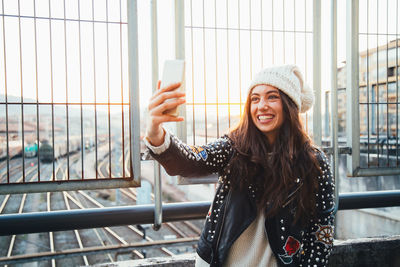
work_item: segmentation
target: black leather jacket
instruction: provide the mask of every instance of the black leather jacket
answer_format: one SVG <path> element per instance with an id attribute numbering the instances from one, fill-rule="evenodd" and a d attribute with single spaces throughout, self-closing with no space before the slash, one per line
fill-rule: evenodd
<path id="1" fill-rule="evenodd" d="M 199 240 L 197 251 L 200 257 L 213 266 L 222 266 L 228 254 L 230 248 L 243 231 L 253 222 L 257 215 L 255 197 L 257 189 L 250 186 L 246 192 L 239 192 L 230 188 L 230 170 L 229 161 L 234 152 L 231 140 L 225 136 L 207 145 L 194 147 L 183 143 L 175 137 L 171 135 L 171 144 L 166 151 L 158 155 L 150 152 L 153 157 L 162 164 L 169 175 L 181 175 L 187 177 L 195 177 L 215 173 L 219 173 L 219 186 L 207 216 L 205 225 Z M 323 175 L 315 178 L 319 180 L 319 191 L 316 195 L 318 215 L 316 219 L 311 220 L 306 227 L 302 227 L 298 224 L 293 224 L 295 211 L 293 199 L 297 191 L 302 185 L 301 178 L 297 179 L 298 185 L 292 192 L 277 215 L 265 220 L 265 228 L 269 243 L 280 266 L 326 266 L 333 242 L 334 198 L 334 185 L 328 161 L 323 152 L 319 151 L 317 155 Z"/>

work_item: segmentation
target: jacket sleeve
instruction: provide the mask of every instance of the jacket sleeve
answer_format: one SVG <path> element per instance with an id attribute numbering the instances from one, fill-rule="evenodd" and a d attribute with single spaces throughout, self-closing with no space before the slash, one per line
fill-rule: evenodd
<path id="1" fill-rule="evenodd" d="M 149 152 L 151 156 L 161 164 L 169 175 L 180 175 L 186 177 L 196 177 L 208 175 L 212 173 L 221 173 L 227 165 L 233 153 L 232 142 L 227 136 L 223 136 L 215 141 L 203 146 L 193 146 L 185 144 L 176 137 L 171 135 L 170 145 L 169 145 L 168 149 L 160 154 L 155 154 L 150 150 Z"/>
<path id="2" fill-rule="evenodd" d="M 318 177 L 319 187 L 316 197 L 316 206 L 317 214 L 316 218 L 311 221 L 305 233 L 301 261 L 301 266 L 326 266 L 333 246 L 335 199 L 334 187 L 335 185 L 328 160 L 324 154 L 320 152 L 321 153 L 317 156 L 321 166 L 322 175 Z"/>

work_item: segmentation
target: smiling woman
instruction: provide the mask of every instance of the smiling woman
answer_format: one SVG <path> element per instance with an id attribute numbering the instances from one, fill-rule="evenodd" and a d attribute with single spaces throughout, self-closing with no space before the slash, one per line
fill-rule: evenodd
<path id="1" fill-rule="evenodd" d="M 183 104 L 185 95 L 174 91 L 180 84 L 158 89 L 149 104 L 150 119 L 148 125 L 146 142 L 152 156 L 163 165 L 168 174 L 195 177 L 215 173 L 219 173 L 219 185 L 198 244 L 196 266 L 300 266 L 304 264 L 315 266 L 323 266 L 327 264 L 333 241 L 334 199 L 334 185 L 328 161 L 323 152 L 313 145 L 300 120 L 300 112 L 305 112 L 312 107 L 313 99 L 312 91 L 305 84 L 298 68 L 294 64 L 264 69 L 256 75 L 250 84 L 243 114 L 238 125 L 226 135 L 212 143 L 197 147 L 186 145 L 162 128 L 162 123 L 169 121 L 180 121 L 184 119 L 164 115 L 165 110 Z M 326 238 L 320 239 L 322 228 Z"/>

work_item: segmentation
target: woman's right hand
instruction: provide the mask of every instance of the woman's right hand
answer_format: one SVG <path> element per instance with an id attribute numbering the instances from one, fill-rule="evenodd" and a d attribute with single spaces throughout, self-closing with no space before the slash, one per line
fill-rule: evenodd
<path id="1" fill-rule="evenodd" d="M 178 90 L 177 90 L 181 85 L 181 83 L 176 83 L 164 88 L 160 88 L 160 81 L 158 81 L 157 88 L 158 89 L 155 93 L 151 98 L 148 107 L 149 118 L 147 123 L 146 136 L 147 140 L 154 146 L 161 146 L 164 142 L 164 137 L 165 133 L 162 127 L 162 123 L 167 122 L 176 122 L 183 121 L 184 117 L 176 117 L 168 114 L 164 114 L 165 111 L 172 109 L 185 103 L 184 95 L 186 94 Z"/>

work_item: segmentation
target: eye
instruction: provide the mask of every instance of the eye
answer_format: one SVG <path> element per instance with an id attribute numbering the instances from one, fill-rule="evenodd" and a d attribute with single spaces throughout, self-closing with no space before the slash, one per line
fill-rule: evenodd
<path id="1" fill-rule="evenodd" d="M 279 95 L 275 94 L 272 94 L 268 96 L 268 99 L 279 99 L 280 98 Z"/>
<path id="2" fill-rule="evenodd" d="M 250 100 L 252 101 L 250 102 L 256 102 L 260 99 L 259 98 L 258 96 L 252 96 Z"/>

